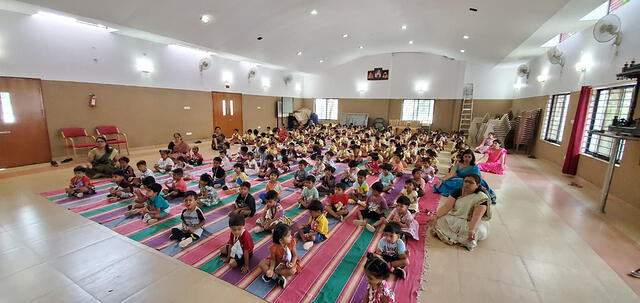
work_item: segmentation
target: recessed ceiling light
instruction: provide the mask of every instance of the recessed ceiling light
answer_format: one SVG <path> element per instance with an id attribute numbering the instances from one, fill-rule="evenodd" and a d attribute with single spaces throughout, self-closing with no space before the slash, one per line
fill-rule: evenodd
<path id="1" fill-rule="evenodd" d="M 479 10 L 476 8 L 471 7 L 471 8 L 468 9 L 473 12 L 477 12 Z"/>
<path id="2" fill-rule="evenodd" d="M 257 39 L 258 40 L 263 40 L 263 37 L 262 36 L 258 36 Z"/>
<path id="3" fill-rule="evenodd" d="M 415 41 L 411 40 L 410 39 L 409 44 L 413 44 L 414 42 Z"/>
<path id="4" fill-rule="evenodd" d="M 316 11 L 315 9 L 311 11 L 310 14 L 313 15 L 317 15 L 318 14 L 317 9 Z"/>
<path id="5" fill-rule="evenodd" d="M 365 47 L 362 45 L 360 45 L 359 48 L 362 49 Z"/>
<path id="6" fill-rule="evenodd" d="M 463 38 L 464 39 L 469 39 L 469 36 L 468 35 L 464 35 Z"/>
<path id="7" fill-rule="evenodd" d="M 200 19 L 201 21 L 201 22 L 205 23 L 205 24 L 210 22 L 211 21 L 211 17 L 212 16 L 204 14 L 206 15 L 202 15 Z"/>
<path id="8" fill-rule="evenodd" d="M 322 63 L 325 61 L 322 59 L 320 59 L 319 62 Z"/>
<path id="9" fill-rule="evenodd" d="M 461 49 L 460 52 L 463 53 L 466 51 L 463 49 Z"/>
<path id="10" fill-rule="evenodd" d="M 346 33 L 342 35 L 343 38 L 347 38 L 349 35 Z"/>
<path id="11" fill-rule="evenodd" d="M 298 56 L 302 55 L 302 51 L 298 51 L 297 54 Z"/>
<path id="12" fill-rule="evenodd" d="M 404 30 L 406 30 L 407 29 L 407 25 L 402 25 L 401 29 Z"/>

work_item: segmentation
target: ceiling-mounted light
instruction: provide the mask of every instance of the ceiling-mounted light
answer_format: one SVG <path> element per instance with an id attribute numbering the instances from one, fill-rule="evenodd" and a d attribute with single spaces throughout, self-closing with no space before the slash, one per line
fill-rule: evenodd
<path id="1" fill-rule="evenodd" d="M 303 55 L 302 54 L 302 51 L 298 51 L 296 55 L 299 56 Z"/>
<path id="2" fill-rule="evenodd" d="M 407 25 L 402 25 L 401 28 L 403 30 L 407 30 Z"/>
<path id="3" fill-rule="evenodd" d="M 526 84 L 521 81 L 523 81 L 521 77 L 517 77 L 519 78 L 517 79 L 515 85 L 514 83 L 514 88 L 516 89 L 520 89 L 526 86 Z"/>
<path id="4" fill-rule="evenodd" d="M 361 45 L 360 44 L 359 49 L 363 49 L 364 47 L 365 46 Z"/>
<path id="5" fill-rule="evenodd" d="M 410 40 L 409 43 L 411 45 L 415 42 L 412 40 Z"/>
<path id="6" fill-rule="evenodd" d="M 229 71 L 223 71 L 222 74 L 222 79 L 224 83 L 226 88 L 230 88 L 231 83 L 233 78 L 233 74 Z"/>
<path id="7" fill-rule="evenodd" d="M 460 52 L 463 53 L 466 51 L 463 49 L 461 49 Z"/>
<path id="8" fill-rule="evenodd" d="M 301 84 L 298 82 L 296 83 L 295 84 L 295 91 L 299 93 L 301 92 L 302 88 Z"/>
<path id="9" fill-rule="evenodd" d="M 583 54 L 579 62 L 576 63 L 575 68 L 577 72 L 585 72 L 590 68 L 592 64 L 592 60 L 590 55 L 588 54 Z"/>
<path id="10" fill-rule="evenodd" d="M 318 14 L 317 9 L 316 11 L 315 9 L 311 11 L 310 14 L 313 15 L 317 15 Z"/>
<path id="11" fill-rule="evenodd" d="M 210 22 L 211 20 L 211 16 L 206 14 L 205 14 L 201 16 L 200 19 L 201 22 L 206 24 Z"/>
<path id="12" fill-rule="evenodd" d="M 548 75 L 544 74 L 541 74 L 537 76 L 537 81 L 540 83 L 544 83 L 548 79 Z"/>
<path id="13" fill-rule="evenodd" d="M 321 59 L 320 58 L 319 63 L 324 63 L 324 61 L 325 60 Z"/>
<path id="14" fill-rule="evenodd" d="M 426 82 L 420 81 L 421 82 L 416 82 L 415 87 L 415 89 L 418 94 L 422 94 L 428 90 L 428 85 Z"/>
<path id="15" fill-rule="evenodd" d="M 263 89 L 267 90 L 270 86 L 270 79 L 268 78 L 262 78 L 262 85 Z"/>
<path id="16" fill-rule="evenodd" d="M 368 89 L 368 84 L 365 82 L 360 82 L 359 84 L 358 82 L 357 88 L 358 92 L 362 93 L 361 94 L 365 93 Z"/>
<path id="17" fill-rule="evenodd" d="M 343 38 L 347 38 L 349 35 L 346 33 L 345 32 L 342 36 Z"/>
<path id="18" fill-rule="evenodd" d="M 465 39 L 469 39 L 469 36 L 468 35 L 464 35 L 463 38 L 463 39 L 467 40 Z"/>

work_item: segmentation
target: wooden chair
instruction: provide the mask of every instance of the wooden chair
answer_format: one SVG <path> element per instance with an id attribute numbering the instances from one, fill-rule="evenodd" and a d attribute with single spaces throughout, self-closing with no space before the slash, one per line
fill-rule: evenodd
<path id="1" fill-rule="evenodd" d="M 96 132 L 99 136 L 103 136 L 107 138 L 107 143 L 111 145 L 117 145 L 121 151 L 120 145 L 124 144 L 127 151 L 127 155 L 130 155 L 128 143 L 127 135 L 119 130 L 116 126 L 96 126 Z"/>
<path id="2" fill-rule="evenodd" d="M 73 148 L 74 159 L 78 159 L 77 153 L 76 149 L 90 149 L 95 147 L 95 137 L 88 135 L 85 129 L 81 128 L 63 128 L 61 131 L 62 138 L 65 140 L 65 152 L 69 157 L 68 148 Z"/>

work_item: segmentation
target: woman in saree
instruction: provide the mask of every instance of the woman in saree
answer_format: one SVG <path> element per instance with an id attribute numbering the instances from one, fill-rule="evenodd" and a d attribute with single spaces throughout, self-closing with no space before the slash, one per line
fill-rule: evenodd
<path id="1" fill-rule="evenodd" d="M 185 142 L 183 140 L 181 136 L 181 134 L 177 132 L 173 134 L 174 140 L 168 145 L 170 152 L 169 157 L 175 160 L 177 158 L 181 156 L 188 158 L 188 156 L 190 149 L 189 145 Z"/>
<path id="2" fill-rule="evenodd" d="M 477 161 L 483 160 L 484 158 L 488 156 L 487 162 L 481 162 L 477 165 L 481 171 L 486 172 L 503 175 L 506 167 L 506 156 L 507 152 L 506 149 L 502 148 L 500 140 L 496 139 L 493 142 L 492 148 Z"/>
<path id="3" fill-rule="evenodd" d="M 475 152 L 484 154 L 485 153 L 491 148 L 492 144 L 492 143 L 495 139 L 495 135 L 493 132 L 489 132 L 487 136 L 487 138 L 485 138 L 481 145 L 475 148 Z"/>
<path id="4" fill-rule="evenodd" d="M 463 183 L 463 180 L 467 175 L 474 174 L 481 176 L 480 170 L 475 163 L 475 156 L 473 150 L 467 149 L 462 154 L 462 162 L 455 164 L 447 175 L 438 181 L 433 187 L 433 192 L 439 193 L 444 196 L 448 196 L 455 190 L 462 187 Z M 485 181 L 481 179 L 480 184 L 486 189 L 486 193 L 495 205 L 496 196 Z"/>
<path id="5" fill-rule="evenodd" d="M 105 137 L 101 136 L 96 138 L 96 147 L 92 148 L 88 153 L 87 175 L 89 178 L 110 177 L 115 170 L 118 159 L 118 150 L 109 146 Z"/>
<path id="6" fill-rule="evenodd" d="M 491 204 L 480 183 L 481 179 L 479 175 L 473 174 L 469 174 L 464 179 L 462 188 L 457 189 L 447 198 L 445 202 L 430 219 L 430 224 L 433 224 L 433 231 L 440 240 L 450 245 L 460 245 L 466 248 L 470 251 L 477 247 L 478 241 L 486 239 L 489 233 L 489 221 L 491 218 Z"/>

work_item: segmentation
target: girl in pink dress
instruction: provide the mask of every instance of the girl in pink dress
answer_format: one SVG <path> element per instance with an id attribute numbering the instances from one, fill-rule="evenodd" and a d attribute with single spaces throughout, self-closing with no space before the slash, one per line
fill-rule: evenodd
<path id="1" fill-rule="evenodd" d="M 418 232 L 419 226 L 418 222 L 414 218 L 409 209 L 411 203 L 410 199 L 406 196 L 400 196 L 396 202 L 396 207 L 388 214 L 384 224 L 391 222 L 398 222 L 401 226 L 402 232 L 407 238 L 410 237 L 416 240 L 419 240 Z"/>
<path id="2" fill-rule="evenodd" d="M 365 268 L 365 273 L 367 281 L 367 294 L 363 301 L 363 302 L 374 303 L 393 303 L 395 300 L 394 292 L 386 280 L 390 274 L 389 265 L 383 260 L 372 254 L 368 254 L 367 261 L 364 266 Z"/>
<path id="3" fill-rule="evenodd" d="M 489 132 L 488 137 L 484 139 L 483 143 L 479 146 L 475 148 L 475 152 L 484 154 L 488 152 L 488 151 L 492 146 L 493 142 L 495 139 L 495 135 L 493 132 Z"/>
<path id="4" fill-rule="evenodd" d="M 484 172 L 488 172 L 502 175 L 506 166 L 506 156 L 507 152 L 505 148 L 501 148 L 501 141 L 497 139 L 493 141 L 492 149 L 491 147 L 487 153 L 483 155 L 479 161 L 483 159 L 488 156 L 487 162 L 482 162 L 477 164 L 480 170 Z"/>

